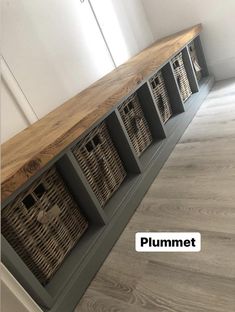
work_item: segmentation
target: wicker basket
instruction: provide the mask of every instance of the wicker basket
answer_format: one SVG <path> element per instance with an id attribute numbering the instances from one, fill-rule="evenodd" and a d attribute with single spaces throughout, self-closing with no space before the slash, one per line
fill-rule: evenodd
<path id="1" fill-rule="evenodd" d="M 137 155 L 140 156 L 152 142 L 152 136 L 148 124 L 146 120 L 139 101 L 138 97 L 136 93 L 131 96 L 120 105 L 118 109 L 126 129 L 129 137 Z"/>
<path id="2" fill-rule="evenodd" d="M 112 141 L 105 123 L 103 122 L 93 130 L 80 142 L 74 147 L 72 151 L 91 187 L 102 207 L 103 207 L 108 200 L 119 187 L 123 181 L 126 175 L 126 172 L 116 149 Z"/>
<path id="3" fill-rule="evenodd" d="M 189 46 L 189 51 L 191 58 L 195 73 L 198 81 L 200 81 L 202 77 L 202 72 L 201 74 L 202 69 L 199 63 L 195 47 L 194 41 L 193 41 L 189 44 L 188 48 Z"/>
<path id="4" fill-rule="evenodd" d="M 40 282 L 44 285 L 48 283 L 63 261 L 68 253 L 75 245 L 88 227 L 88 223 L 80 211 L 65 185 L 62 179 L 54 167 L 40 177 L 36 182 L 32 184 L 28 190 L 21 194 L 10 204 L 3 209 L 2 214 L 2 233 L 7 240 Z"/>
<path id="5" fill-rule="evenodd" d="M 173 58 L 172 61 L 173 66 L 174 70 L 174 74 L 177 80 L 178 85 L 180 90 L 181 95 L 184 102 L 190 97 L 192 93 L 187 75 L 184 65 L 182 54 L 182 52 L 181 52 Z"/>
<path id="6" fill-rule="evenodd" d="M 155 102 L 157 105 L 159 109 L 163 123 L 166 123 L 172 115 L 172 111 L 169 98 L 166 87 L 165 86 L 164 79 L 161 72 L 159 72 L 156 74 L 149 80 Z"/>

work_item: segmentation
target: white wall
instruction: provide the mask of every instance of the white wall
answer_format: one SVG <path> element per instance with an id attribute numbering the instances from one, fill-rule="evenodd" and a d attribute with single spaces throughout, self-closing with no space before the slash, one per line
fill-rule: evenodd
<path id="1" fill-rule="evenodd" d="M 217 80 L 235 77 L 235 0 L 180 0 L 176 1 L 170 0 L 141 0 L 145 9 L 155 39 L 157 39 L 198 23 L 202 23 L 204 27 L 202 38 L 204 49 L 209 69 L 215 76 Z"/>
<path id="2" fill-rule="evenodd" d="M 20 109 L 13 95 L 3 80 L 1 90 L 1 142 L 2 142 L 6 141 L 9 137 L 13 136 L 24 129 L 29 125 L 29 123 Z"/>
<path id="3" fill-rule="evenodd" d="M 1 114 L 1 143 L 5 142 L 8 138 L 13 136 L 27 127 L 31 124 L 38 120 L 38 118 L 35 113 L 16 80 L 14 76 L 7 65 L 2 56 L 1 59 L 1 88 L 0 92 Z"/>
<path id="4" fill-rule="evenodd" d="M 105 0 L 99 1 L 95 0 L 91 0 L 91 2 L 104 35 L 116 65 L 118 66 L 140 51 L 142 50 L 153 42 L 153 36 L 149 26 L 141 0 Z"/>

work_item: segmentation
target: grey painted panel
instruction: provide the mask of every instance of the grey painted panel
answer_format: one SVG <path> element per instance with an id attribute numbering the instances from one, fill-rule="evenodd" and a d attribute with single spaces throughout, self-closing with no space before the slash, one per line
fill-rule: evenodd
<path id="1" fill-rule="evenodd" d="M 199 91 L 199 87 L 196 75 L 194 70 L 193 67 L 192 61 L 190 56 L 188 46 L 187 46 L 183 49 L 182 53 L 183 55 L 183 59 L 185 67 L 189 81 L 190 86 L 193 93 L 195 93 Z"/>
<path id="2" fill-rule="evenodd" d="M 173 132 L 174 132 L 182 118 L 182 115 L 184 115 L 184 113 L 180 114 L 174 116 L 166 123 L 165 127 L 167 135 L 168 138 Z"/>
<path id="3" fill-rule="evenodd" d="M 189 99 L 188 99 L 184 105 L 185 109 L 186 112 L 191 109 L 191 106 L 194 105 L 195 101 L 198 97 L 198 94 L 196 93 L 194 94 L 192 94 Z M 208 76 L 203 78 L 202 78 L 199 83 L 199 91 L 203 90 L 204 86 L 208 83 L 208 79 L 210 79 L 210 77 Z"/>
<path id="4" fill-rule="evenodd" d="M 156 141 L 151 145 L 149 147 L 145 152 L 145 153 L 142 154 L 140 158 L 141 163 L 144 169 L 146 170 L 146 169 L 163 147 L 164 143 L 166 139 L 164 139 L 160 141 Z"/>
<path id="5" fill-rule="evenodd" d="M 175 76 L 173 72 L 173 68 L 171 63 L 172 62 L 168 63 L 162 68 L 162 72 L 166 87 L 169 97 L 171 106 L 172 108 L 173 114 L 176 115 L 180 113 L 184 112 L 184 108 L 183 101 L 181 97 L 180 92 Z"/>
<path id="6" fill-rule="evenodd" d="M 205 77 L 209 75 L 209 73 L 206 60 L 205 57 L 203 49 L 201 42 L 200 36 L 198 36 L 194 39 L 194 43 L 198 59 L 199 63 L 202 68 L 202 77 Z"/>
<path id="7" fill-rule="evenodd" d="M 149 82 L 146 82 L 138 91 L 138 96 L 140 100 L 142 109 L 143 111 L 150 128 L 150 130 L 154 139 L 158 141 L 159 140 L 163 139 L 167 136 L 164 130 L 164 125 L 160 116 L 160 113 L 158 108 L 156 104 L 155 103 L 151 87 L 150 88 Z"/>
<path id="8" fill-rule="evenodd" d="M 113 141 L 123 162 L 124 166 L 125 167 L 127 172 L 132 173 L 140 173 L 141 171 L 141 165 L 130 140 L 128 135 L 121 117 L 117 109 L 115 111 L 106 118 L 106 124 L 107 126 Z"/>
<path id="9" fill-rule="evenodd" d="M 128 195 L 132 190 L 135 186 L 135 184 L 138 179 L 140 175 L 138 174 L 128 174 L 128 175 L 124 181 L 121 185 L 117 192 L 112 196 L 104 208 L 109 220 L 109 222 L 114 215 L 116 213 L 117 213 L 120 208 Z"/>
<path id="10" fill-rule="evenodd" d="M 78 203 L 79 207 L 83 210 L 89 221 L 93 223 L 102 225 L 106 223 L 106 216 L 90 186 L 85 177 L 81 169 L 72 152 L 68 151 L 60 160 L 57 164 L 59 170 L 67 184 L 71 192 L 75 198 Z"/>

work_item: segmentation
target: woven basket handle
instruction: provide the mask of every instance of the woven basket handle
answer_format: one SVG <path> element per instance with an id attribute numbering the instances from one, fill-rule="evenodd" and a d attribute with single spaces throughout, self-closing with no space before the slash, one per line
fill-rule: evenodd
<path id="1" fill-rule="evenodd" d="M 61 211 L 60 210 L 59 206 L 56 203 L 55 205 L 51 207 L 51 209 L 47 211 L 41 210 L 39 212 L 37 217 L 37 221 L 42 224 L 47 224 L 51 223 L 54 219 L 58 217 Z"/>
<path id="2" fill-rule="evenodd" d="M 141 116 L 137 115 L 133 117 L 133 121 L 134 129 L 135 133 L 138 133 L 139 132 L 141 128 L 141 124 L 143 120 L 143 118 Z"/>

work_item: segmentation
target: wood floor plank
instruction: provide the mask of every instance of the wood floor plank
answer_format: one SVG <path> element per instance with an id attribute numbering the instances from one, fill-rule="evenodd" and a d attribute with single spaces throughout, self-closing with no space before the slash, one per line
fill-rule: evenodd
<path id="1" fill-rule="evenodd" d="M 216 84 L 159 174 L 100 270 L 76 308 L 76 312 L 130 311 L 143 312 L 149 311 L 160 312 L 235 312 L 235 306 L 235 133 L 235 79 L 230 79 Z M 198 253 L 137 253 L 134 248 L 135 233 L 141 231 L 199 231 L 202 236 L 202 250 Z"/>
<path id="2" fill-rule="evenodd" d="M 134 261 L 150 260 L 177 266 L 182 269 L 186 268 L 191 271 L 223 277 L 229 278 L 234 278 L 234 288 L 235 286 L 235 266 L 234 262 L 235 256 L 235 235 L 225 233 L 211 232 L 206 232 L 200 231 L 202 238 L 202 249 L 200 253 L 140 253 L 137 255 L 134 248 L 130 248 L 134 242 L 134 236 L 136 232 L 136 228 L 126 231 L 124 238 L 118 242 L 115 248 L 118 251 L 124 250 Z M 149 221 L 149 225 L 147 230 L 142 223 L 138 224 L 138 231 L 155 231 L 166 232 L 170 231 L 174 232 L 184 232 L 189 230 L 188 228 L 163 225 L 150 221 L 154 218 L 145 219 L 146 223 Z M 121 257 L 117 257 L 117 262 L 122 261 Z M 197 231 L 197 228 L 192 228 L 191 231 Z"/>
<path id="3" fill-rule="evenodd" d="M 132 312 L 147 312 L 150 310 L 143 309 L 139 306 L 138 305 L 138 310 L 136 310 L 136 306 L 134 306 L 125 302 L 123 302 L 117 299 L 103 293 L 100 293 L 94 290 L 95 289 L 90 289 L 89 293 L 85 296 L 79 305 L 75 310 L 74 312 L 127 312 L 125 311 Z"/>
<path id="4" fill-rule="evenodd" d="M 145 293 L 151 294 L 152 298 L 160 297 L 164 297 L 169 306 L 175 311 L 186 312 L 191 311 L 196 312 L 200 311 L 207 312 L 211 311 L 222 312 L 233 312 L 235 307 L 234 286 L 234 280 L 196 272 L 190 271 L 173 265 L 168 265 L 161 263 L 150 261 L 148 266 L 146 266 L 146 271 L 138 287 L 145 289 Z"/>
<path id="5" fill-rule="evenodd" d="M 151 224 L 155 224 L 160 226 L 164 224 L 169 228 L 179 228 L 179 223 L 181 223 L 184 230 L 190 230 L 195 229 L 198 231 L 211 231 L 235 234 L 235 223 L 234 225 L 235 211 L 234 204 L 228 201 L 210 200 L 206 201 L 202 199 L 194 199 L 176 198 L 170 199 L 162 198 L 157 200 L 153 197 L 148 197 L 141 205 L 138 212 L 138 217 L 141 220 L 148 215 Z M 142 218 L 139 214 L 142 213 Z"/>

